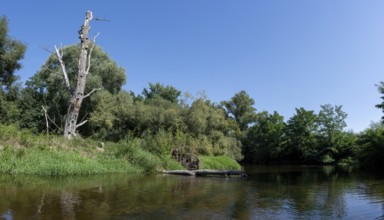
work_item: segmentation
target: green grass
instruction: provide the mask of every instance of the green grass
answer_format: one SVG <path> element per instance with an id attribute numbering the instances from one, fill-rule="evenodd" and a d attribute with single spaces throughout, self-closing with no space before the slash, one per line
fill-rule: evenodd
<path id="1" fill-rule="evenodd" d="M 104 144 L 103 152 L 99 150 L 100 142 L 90 139 L 83 139 L 79 138 L 69 141 L 64 140 L 61 136 L 36 135 L 26 130 L 21 131 L 14 126 L 5 126 L 0 124 L 0 173 L 51 176 L 92 175 L 98 174 L 121 173 L 128 173 L 132 174 L 143 173 L 152 174 L 164 169 L 184 169 L 180 163 L 171 158 L 171 156 L 166 154 L 157 154 L 146 149 L 146 144 L 145 140 L 138 138 L 134 138 L 117 143 L 108 142 Z M 237 162 L 230 158 L 225 156 L 199 156 L 202 169 L 234 169 L 239 170 L 240 166 Z"/>
<path id="2" fill-rule="evenodd" d="M 240 164 L 239 164 L 234 160 L 226 156 L 201 156 L 199 157 L 200 161 L 200 169 L 208 169 L 227 170 L 240 170 L 241 168 Z"/>
<path id="3" fill-rule="evenodd" d="M 17 174 L 23 174 L 44 175 L 55 176 L 78 175 L 86 175 L 101 174 L 122 172 L 133 173 L 141 172 L 140 167 L 135 167 L 126 160 L 122 159 L 116 159 L 110 160 L 102 158 L 93 158 L 79 154 L 78 152 L 64 151 L 56 151 L 44 150 L 36 148 L 16 149 L 11 147 L 7 147 L 0 152 L 0 169 L 2 173 Z"/>

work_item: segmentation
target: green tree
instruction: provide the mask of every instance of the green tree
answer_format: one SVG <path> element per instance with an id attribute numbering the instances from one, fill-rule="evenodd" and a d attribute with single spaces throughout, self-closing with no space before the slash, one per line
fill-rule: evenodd
<path id="1" fill-rule="evenodd" d="M 133 131 L 136 126 L 132 120 L 131 121 L 131 116 L 135 110 L 134 102 L 131 95 L 125 91 L 121 91 L 114 95 L 107 91 L 108 90 L 103 90 L 96 94 L 94 98 L 97 103 L 95 109 L 91 112 L 89 120 L 89 125 L 92 132 L 93 137 L 103 140 L 112 141 L 119 141 L 123 139 L 128 135 L 130 131 Z"/>
<path id="2" fill-rule="evenodd" d="M 312 111 L 308 111 L 303 108 L 296 108 L 296 114 L 288 120 L 286 128 L 287 143 L 287 147 L 285 151 L 285 156 L 288 160 L 297 162 L 298 161 L 308 161 L 313 160 L 317 152 L 317 141 L 316 136 L 318 128 L 318 116 Z"/>
<path id="3" fill-rule="evenodd" d="M 255 123 L 248 130 L 247 135 L 244 141 L 244 155 L 246 163 L 266 164 L 277 161 L 279 158 L 284 148 L 285 141 L 285 137 L 284 131 L 285 127 L 284 118 L 276 112 L 270 114 L 265 111 L 264 112 L 258 113 L 256 119 Z"/>
<path id="4" fill-rule="evenodd" d="M 170 101 L 159 96 L 154 96 L 154 97 L 144 102 L 136 102 L 136 110 L 133 115 L 139 130 L 141 134 L 142 133 L 147 130 L 153 133 L 156 133 L 161 130 L 165 130 L 170 132 L 174 132 L 179 129 L 182 121 L 181 116 L 180 108 L 178 104 Z"/>
<path id="5" fill-rule="evenodd" d="M 26 46 L 22 43 L 16 40 L 11 38 L 8 34 L 8 21 L 6 17 L 0 17 L 0 84 L 2 91 L 4 85 L 8 90 L 12 84 L 17 80 L 15 73 L 15 71 L 21 68 L 20 60 L 23 59 L 26 50 Z"/>
<path id="6" fill-rule="evenodd" d="M 184 116 L 184 120 L 189 132 L 197 136 L 201 134 L 209 135 L 213 130 L 218 130 L 223 132 L 227 134 L 229 125 L 229 121 L 226 119 L 224 110 L 217 106 L 210 101 L 202 98 L 193 101 L 191 105 L 187 110 Z"/>
<path id="7" fill-rule="evenodd" d="M 379 85 L 377 85 L 377 86 L 379 93 L 383 96 L 379 97 L 383 100 L 382 101 L 381 103 L 376 105 L 377 108 L 382 109 L 382 110 L 384 114 L 384 81 L 382 81 L 382 83 L 381 81 Z M 384 116 L 382 116 L 382 121 L 384 124 Z"/>
<path id="8" fill-rule="evenodd" d="M 39 130 L 41 129 L 41 116 L 44 116 L 42 106 L 45 106 L 51 119 L 50 122 L 52 129 L 63 128 L 65 123 L 65 117 L 67 113 L 69 95 L 66 87 L 63 81 L 63 74 L 57 57 L 52 53 L 46 62 L 36 74 L 27 81 L 26 86 L 23 92 L 22 100 L 31 99 L 35 99 L 35 103 L 29 107 L 21 103 L 22 109 L 24 115 L 35 114 L 30 119 L 25 118 L 24 122 L 29 121 L 22 127 L 33 127 Z M 117 94 L 121 89 L 126 80 L 125 70 L 117 65 L 100 47 L 95 46 L 92 55 L 91 60 L 90 73 L 87 78 L 87 83 L 85 89 L 85 94 L 87 94 L 97 87 L 112 94 Z M 63 48 L 63 61 L 67 67 L 67 73 L 69 81 L 72 85 L 75 84 L 78 70 L 78 61 L 79 45 L 74 45 Z M 82 102 L 82 110 L 80 113 L 79 118 L 86 121 L 98 104 L 98 98 L 91 96 Z M 88 135 L 92 134 L 89 125 L 86 124 L 78 130 L 81 134 Z M 26 102 L 31 104 L 31 101 Z"/>
<path id="9" fill-rule="evenodd" d="M 205 98 L 200 98 L 193 101 L 190 107 L 185 110 L 183 116 L 184 123 L 186 128 L 186 132 L 192 135 L 194 138 L 207 140 L 202 146 L 197 146 L 199 152 L 203 154 L 226 155 L 238 160 L 242 160 L 241 148 L 241 144 L 231 132 L 231 121 L 227 119 L 223 109 Z"/>
<path id="10" fill-rule="evenodd" d="M 165 86 L 162 84 L 158 83 L 152 84 L 154 83 L 149 83 L 149 88 L 144 88 L 143 92 L 142 93 L 146 100 L 147 99 L 151 99 L 156 97 L 160 97 L 173 103 L 177 103 L 178 101 L 179 96 L 181 95 L 181 91 L 177 90 L 175 87 L 171 86 Z"/>
<path id="11" fill-rule="evenodd" d="M 245 91 L 239 91 L 241 92 L 235 94 L 231 99 L 230 101 L 222 101 L 221 104 L 224 108 L 226 111 L 228 117 L 231 118 L 236 121 L 237 124 L 241 132 L 245 132 L 250 125 L 254 122 L 255 122 L 256 116 L 256 109 L 252 106 L 256 103 L 255 102 Z"/>
<path id="12" fill-rule="evenodd" d="M 358 140 L 358 144 L 360 147 L 358 155 L 358 158 L 361 166 L 368 169 L 372 171 L 372 170 L 378 172 L 383 172 L 384 162 L 383 157 L 384 159 L 384 125 L 381 123 L 376 123 L 371 125 L 368 129 L 364 130 L 359 136 Z"/>
<path id="13" fill-rule="evenodd" d="M 37 133 L 46 130 L 46 121 L 43 108 L 41 107 L 47 107 L 45 103 L 46 103 L 47 96 L 45 92 L 41 91 L 44 89 L 42 87 L 31 85 L 27 81 L 27 86 L 21 92 L 20 98 L 17 101 L 17 107 L 21 112 L 20 117 L 18 122 L 20 127 L 30 129 Z M 50 123 L 51 125 L 48 131 L 52 132 L 53 131 L 58 131 L 62 132 L 61 128 L 56 127 L 55 119 L 55 115 L 52 115 L 53 119 Z"/>
<path id="14" fill-rule="evenodd" d="M 16 85 L 11 86 L 13 87 L 8 88 L 7 92 L 4 92 L 0 91 L 0 123 L 4 124 L 8 124 L 17 123 L 19 119 L 20 115 L 20 110 L 17 105 L 17 101 L 19 97 L 20 86 Z"/>
<path id="15" fill-rule="evenodd" d="M 16 40 L 11 38 L 8 34 L 8 21 L 6 17 L 0 17 L 0 123 L 7 124 L 16 123 L 20 115 L 20 111 L 17 106 L 16 101 L 18 99 L 20 91 L 20 86 L 14 84 L 18 77 L 14 73 L 21 68 L 20 60 L 23 59 L 26 50 L 26 46 L 22 43 Z"/>
<path id="16" fill-rule="evenodd" d="M 348 146 L 349 142 L 343 138 L 346 137 L 344 133 L 344 129 L 346 125 L 345 119 L 347 118 L 347 114 L 342 110 L 342 106 L 332 106 L 327 104 L 325 105 L 321 105 L 321 109 L 318 115 L 318 123 L 319 127 L 318 132 L 318 137 L 319 151 L 318 155 L 321 161 L 325 163 L 331 163 L 338 159 L 341 150 L 353 146 Z"/>

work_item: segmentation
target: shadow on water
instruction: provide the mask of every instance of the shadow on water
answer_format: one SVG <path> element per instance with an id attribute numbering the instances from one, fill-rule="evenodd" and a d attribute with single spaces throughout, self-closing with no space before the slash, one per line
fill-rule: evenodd
<path id="1" fill-rule="evenodd" d="M 245 180 L 238 178 L 202 178 L 178 176 L 136 176 L 118 175 L 60 178 L 54 178 L 22 176 L 0 176 L 0 219 L 12 220 L 17 219 L 321 219 L 384 218 L 384 179 L 365 174 L 335 167 L 261 166 L 245 167 L 245 171 L 249 174 L 249 178 Z"/>

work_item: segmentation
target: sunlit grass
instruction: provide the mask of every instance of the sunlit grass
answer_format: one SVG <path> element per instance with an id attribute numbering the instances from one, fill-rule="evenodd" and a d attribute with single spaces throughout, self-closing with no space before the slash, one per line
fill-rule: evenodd
<path id="1" fill-rule="evenodd" d="M 78 138 L 70 141 L 65 140 L 60 136 L 35 135 L 27 130 L 20 130 L 13 126 L 8 126 L 0 125 L 0 173 L 54 176 L 89 175 L 115 173 L 128 173 L 133 174 L 140 173 L 153 174 L 165 169 L 184 169 L 179 162 L 171 158 L 170 154 L 162 153 L 157 153 L 147 150 L 146 142 L 142 139 L 138 138 L 134 138 L 117 143 L 107 142 L 103 144 L 95 140 Z M 240 166 L 237 162 L 230 158 L 225 156 L 200 156 L 201 163 L 200 164 L 202 169 L 234 169 L 239 170 Z"/>
<path id="2" fill-rule="evenodd" d="M 201 156 L 199 157 L 200 161 L 200 169 L 208 169 L 227 170 L 240 170 L 241 168 L 240 164 L 239 164 L 234 160 L 226 156 Z"/>
<path id="3" fill-rule="evenodd" d="M 115 159 L 93 158 L 81 155 L 77 152 L 57 151 L 44 150 L 36 148 L 16 149 L 11 147 L 7 147 L 0 152 L 0 169 L 2 173 L 17 174 L 22 174 L 45 175 L 53 176 L 78 175 L 87 175 L 124 172 L 129 173 L 137 173 L 143 171 L 139 167 L 135 167 L 126 160 L 122 159 Z"/>

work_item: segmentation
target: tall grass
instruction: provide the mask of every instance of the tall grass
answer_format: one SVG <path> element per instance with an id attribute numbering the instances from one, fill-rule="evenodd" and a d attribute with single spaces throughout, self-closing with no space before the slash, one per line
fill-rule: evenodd
<path id="1" fill-rule="evenodd" d="M 0 152 L 0 169 L 2 173 L 17 174 L 29 174 L 54 176 L 67 175 L 88 175 L 106 173 L 126 172 L 133 173 L 137 173 L 141 171 L 141 169 L 132 165 L 128 161 L 121 159 L 116 159 L 112 160 L 93 158 L 81 155 L 77 152 L 43 150 L 38 148 L 21 148 L 19 149 L 7 147 Z"/>
<path id="2" fill-rule="evenodd" d="M 163 169 L 183 169 L 180 163 L 170 157 L 170 153 L 165 153 L 162 151 L 169 151 L 170 138 L 166 137 L 164 142 L 158 135 L 156 141 L 147 141 L 151 138 L 131 138 L 118 143 L 106 142 L 101 150 L 101 143 L 94 140 L 77 138 L 70 141 L 66 141 L 60 136 L 35 135 L 27 130 L 20 131 L 16 126 L 5 126 L 0 124 L 0 173 L 17 174 L 28 174 L 50 176 L 87 175 L 114 173 L 155 173 Z M 233 159 L 223 156 L 216 157 L 210 156 L 201 156 L 201 167 L 208 169 L 240 169 L 240 165 L 236 163 Z M 154 150 L 160 142 L 160 153 Z"/>

